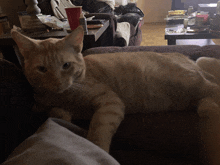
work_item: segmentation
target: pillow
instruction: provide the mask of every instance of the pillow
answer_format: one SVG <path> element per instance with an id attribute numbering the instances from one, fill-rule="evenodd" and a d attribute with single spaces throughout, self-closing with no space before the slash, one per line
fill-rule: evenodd
<path id="1" fill-rule="evenodd" d="M 95 165 L 99 164 L 112 165 L 120 165 L 117 161 L 106 152 L 94 144 L 87 140 L 82 137 L 86 135 L 85 131 L 78 127 L 72 124 L 60 119 L 53 118 L 49 118 L 37 131 L 37 132 L 28 138 L 18 146 L 8 158 L 2 165 L 47 165 L 51 164 L 62 165 Z"/>

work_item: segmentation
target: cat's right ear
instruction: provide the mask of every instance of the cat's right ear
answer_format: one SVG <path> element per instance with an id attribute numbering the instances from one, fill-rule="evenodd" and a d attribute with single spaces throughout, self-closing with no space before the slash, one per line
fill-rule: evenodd
<path id="1" fill-rule="evenodd" d="M 14 40 L 16 43 L 19 49 L 21 54 L 26 58 L 26 57 L 32 49 L 33 52 L 33 49 L 35 45 L 35 44 L 34 40 L 28 37 L 23 35 L 19 32 L 18 33 L 18 28 L 15 26 L 14 25 L 12 30 L 11 28 L 11 35 Z"/>
<path id="2" fill-rule="evenodd" d="M 82 51 L 83 45 L 84 34 L 84 30 L 82 26 L 80 26 L 76 29 L 70 34 L 63 39 L 64 40 L 66 44 L 64 44 L 72 47 L 74 47 L 75 51 L 78 53 L 80 53 Z"/>

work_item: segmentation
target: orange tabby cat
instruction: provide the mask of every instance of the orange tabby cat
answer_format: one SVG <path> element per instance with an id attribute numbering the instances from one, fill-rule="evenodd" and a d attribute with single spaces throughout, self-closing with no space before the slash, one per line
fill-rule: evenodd
<path id="1" fill-rule="evenodd" d="M 220 102 L 219 77 L 215 77 L 211 74 L 206 72 L 194 62 L 179 53 L 169 53 L 161 54 L 153 52 L 138 52 L 90 55 L 83 58 L 81 52 L 83 44 L 83 28 L 79 27 L 69 35 L 62 39 L 55 39 L 37 40 L 31 39 L 21 34 L 14 28 L 11 32 L 13 38 L 17 44 L 21 53 L 24 58 L 24 71 L 28 80 L 35 90 L 35 99 L 42 111 L 47 110 L 51 116 L 59 117 L 68 121 L 72 119 L 91 119 L 88 135 L 88 139 L 108 152 L 112 136 L 113 136 L 124 117 L 124 113 L 129 113 L 159 111 L 173 110 L 174 111 L 185 110 L 193 104 L 198 106 L 198 113 L 206 124 L 203 129 L 203 137 L 206 143 L 212 159 L 214 163 L 219 162 L 220 156 L 220 107 L 219 109 Z"/>

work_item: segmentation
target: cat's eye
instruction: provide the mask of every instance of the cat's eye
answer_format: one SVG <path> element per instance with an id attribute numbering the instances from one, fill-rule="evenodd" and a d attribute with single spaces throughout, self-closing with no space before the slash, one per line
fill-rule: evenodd
<path id="1" fill-rule="evenodd" d="M 65 70 L 70 68 L 71 64 L 69 63 L 65 63 L 62 68 Z"/>
<path id="2" fill-rule="evenodd" d="M 43 73 L 47 72 L 47 68 L 43 66 L 39 66 L 38 69 L 39 71 Z"/>

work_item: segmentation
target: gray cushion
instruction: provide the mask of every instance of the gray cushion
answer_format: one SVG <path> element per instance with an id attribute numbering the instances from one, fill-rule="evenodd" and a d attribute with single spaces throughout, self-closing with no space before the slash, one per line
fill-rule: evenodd
<path id="1" fill-rule="evenodd" d="M 189 57 L 194 60 L 201 56 L 201 52 L 200 51 L 201 47 L 200 46 L 190 45 L 172 45 L 168 46 L 138 46 L 120 47 L 104 47 L 92 48 L 85 51 L 83 53 L 84 56 L 92 54 L 101 54 L 106 53 L 125 52 L 132 52 L 147 51 L 151 51 L 160 53 L 175 52 L 181 53 Z"/>

